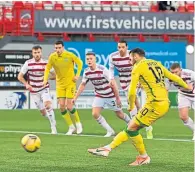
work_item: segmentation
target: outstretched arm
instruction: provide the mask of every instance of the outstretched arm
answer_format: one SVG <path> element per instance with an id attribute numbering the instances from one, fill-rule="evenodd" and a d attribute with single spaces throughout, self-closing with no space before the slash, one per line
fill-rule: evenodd
<path id="1" fill-rule="evenodd" d="M 167 70 L 164 66 L 162 66 L 164 73 L 165 77 L 171 80 L 172 81 L 177 83 L 182 87 L 189 90 L 192 90 L 193 88 L 185 83 L 180 77 L 174 74 L 172 74 L 169 70 L 168 72 L 168 68 Z"/>

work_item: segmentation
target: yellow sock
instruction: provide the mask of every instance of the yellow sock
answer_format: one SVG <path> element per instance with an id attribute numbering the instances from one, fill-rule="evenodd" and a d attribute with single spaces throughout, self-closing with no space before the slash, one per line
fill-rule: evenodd
<path id="1" fill-rule="evenodd" d="M 66 109 L 64 112 L 61 112 L 62 116 L 68 125 L 69 126 L 73 125 L 73 123 L 71 119 L 70 115 Z"/>
<path id="2" fill-rule="evenodd" d="M 69 112 L 73 115 L 75 122 L 76 123 L 80 123 L 80 119 L 78 113 L 78 112 L 74 107 L 72 111 Z"/>
<path id="3" fill-rule="evenodd" d="M 145 155 L 146 153 L 145 146 L 144 145 L 142 136 L 139 134 L 136 136 L 130 137 L 132 141 L 133 144 L 139 153 L 141 155 Z"/>
<path id="4" fill-rule="evenodd" d="M 111 143 L 110 146 L 111 149 L 113 149 L 117 147 L 124 142 L 128 140 L 128 138 L 129 138 L 127 133 L 124 131 L 123 131 L 118 134 L 117 135 Z"/>

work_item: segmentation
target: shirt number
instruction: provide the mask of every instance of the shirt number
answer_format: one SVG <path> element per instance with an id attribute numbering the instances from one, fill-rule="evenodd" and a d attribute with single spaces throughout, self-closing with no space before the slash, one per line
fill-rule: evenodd
<path id="1" fill-rule="evenodd" d="M 155 66 L 157 67 L 149 67 L 149 71 L 150 69 L 153 74 L 156 80 L 156 83 L 159 83 L 163 81 L 164 83 L 164 76 L 162 70 L 159 66 Z"/>

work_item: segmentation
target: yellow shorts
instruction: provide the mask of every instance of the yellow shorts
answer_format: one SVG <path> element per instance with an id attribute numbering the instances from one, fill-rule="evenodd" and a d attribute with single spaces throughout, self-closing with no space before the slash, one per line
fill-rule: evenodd
<path id="1" fill-rule="evenodd" d="M 76 85 L 72 85 L 70 86 L 69 86 L 65 88 L 57 88 L 56 90 L 57 98 L 66 98 L 70 99 L 74 98 L 76 90 Z"/>
<path id="2" fill-rule="evenodd" d="M 169 109 L 169 101 L 153 101 L 155 102 L 150 102 L 145 104 L 144 106 L 133 119 L 134 120 L 136 124 L 143 126 L 149 126 L 153 123 L 158 119 L 164 116 Z"/>

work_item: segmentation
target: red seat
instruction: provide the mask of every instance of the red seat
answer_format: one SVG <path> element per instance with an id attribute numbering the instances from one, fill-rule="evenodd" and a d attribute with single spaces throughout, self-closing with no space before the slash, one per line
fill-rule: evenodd
<path id="1" fill-rule="evenodd" d="M 43 3 L 35 3 L 34 6 L 36 10 L 40 10 L 44 9 Z"/>
<path id="2" fill-rule="evenodd" d="M 158 12 L 159 10 L 158 5 L 152 5 L 150 11 L 153 12 Z"/>
<path id="3" fill-rule="evenodd" d="M 64 10 L 64 8 L 62 4 L 55 3 L 57 4 L 54 5 L 54 9 L 57 10 Z"/>
<path id="4" fill-rule="evenodd" d="M 22 1 L 15 1 L 14 3 L 14 7 L 21 7 L 21 9 L 24 5 Z"/>
<path id="5" fill-rule="evenodd" d="M 42 1 L 43 7 L 45 10 L 52 10 L 54 5 L 53 4 L 51 1 Z"/>
<path id="6" fill-rule="evenodd" d="M 25 8 L 33 8 L 33 4 L 28 2 L 27 1 L 24 5 Z"/>
<path id="7" fill-rule="evenodd" d="M 52 1 L 42 1 L 43 4 L 52 4 Z"/>
<path id="8" fill-rule="evenodd" d="M 179 6 L 177 10 L 179 11 L 177 12 L 186 12 L 186 10 L 185 6 Z"/>
<path id="9" fill-rule="evenodd" d="M 132 1 L 128 1 L 127 4 L 131 6 L 139 6 L 138 2 Z"/>
<path id="10" fill-rule="evenodd" d="M 82 5 L 80 1 L 71 1 L 72 5 Z"/>
<path id="11" fill-rule="evenodd" d="M 186 8 L 188 12 L 192 12 L 193 14 L 194 10 L 194 5 L 192 4 L 186 4 Z"/>
<path id="12" fill-rule="evenodd" d="M 103 6 L 104 4 L 106 5 L 110 5 L 114 2 L 110 1 L 100 1 Z"/>

